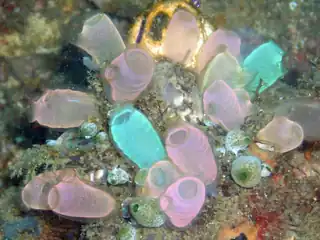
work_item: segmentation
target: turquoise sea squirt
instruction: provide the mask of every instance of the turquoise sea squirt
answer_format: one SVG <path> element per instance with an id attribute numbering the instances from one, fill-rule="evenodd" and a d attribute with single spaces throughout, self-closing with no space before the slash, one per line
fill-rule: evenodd
<path id="1" fill-rule="evenodd" d="M 124 105 L 113 110 L 111 114 L 109 122 L 110 130 L 113 141 L 116 146 L 122 153 L 124 155 L 133 162 L 140 168 L 149 168 L 156 162 L 167 158 L 166 151 L 160 137 L 147 117 L 143 113 L 136 109 L 131 105 Z"/>
<path id="2" fill-rule="evenodd" d="M 275 42 L 271 41 L 263 44 L 259 46 L 259 47 L 252 51 L 250 55 L 246 57 L 243 63 L 243 68 L 248 72 L 252 74 L 253 79 L 249 82 L 245 88 L 250 94 L 254 94 L 260 83 L 260 78 L 263 82 L 262 86 L 260 86 L 259 93 L 263 92 L 265 90 L 276 82 L 279 78 L 283 77 L 286 72 L 282 64 L 282 59 L 285 53 Z"/>

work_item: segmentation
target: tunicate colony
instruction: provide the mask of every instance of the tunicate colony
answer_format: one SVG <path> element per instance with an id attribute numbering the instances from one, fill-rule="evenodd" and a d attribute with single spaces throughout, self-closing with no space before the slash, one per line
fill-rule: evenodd
<path id="1" fill-rule="evenodd" d="M 202 33 L 196 16 L 187 10 L 179 9 L 173 14 L 157 55 L 143 35 L 140 44 L 126 46 L 108 16 L 104 14 L 96 14 L 85 21 L 82 31 L 74 44 L 92 56 L 92 64 L 100 68 L 107 98 L 114 106 L 109 115 L 109 134 L 114 145 L 123 156 L 140 169 L 134 180 L 138 196 L 127 200 L 122 205 L 122 215 L 143 227 L 159 227 L 167 223 L 177 228 L 184 228 L 190 225 L 200 212 L 208 194 L 207 190 L 209 186 L 216 186 L 218 179 L 218 168 L 212 147 L 206 134 L 195 125 L 179 120 L 168 127 L 165 136 L 160 136 L 147 116 L 135 107 L 135 102 L 152 82 L 152 77 L 157 57 L 164 57 L 171 61 L 193 69 L 199 76 L 197 81 L 201 102 L 200 114 L 208 116 L 209 120 L 228 131 L 226 148 L 236 155 L 247 147 L 251 139 L 239 129 L 251 111 L 251 99 L 257 93 L 263 92 L 285 73 L 281 63 L 284 52 L 275 42 L 269 41 L 255 48 L 245 59 L 241 58 L 241 39 L 235 32 L 221 29 L 212 32 L 200 47 L 198 43 Z M 23 202 L 30 208 L 51 210 L 57 214 L 75 219 L 95 219 L 108 216 L 115 210 L 115 200 L 110 194 L 85 183 L 72 168 L 53 172 L 48 172 L 38 175 L 25 186 L 22 195 Z M 56 128 L 65 128 L 80 127 L 80 133 L 73 130 L 66 130 L 69 136 L 47 143 L 66 152 L 70 152 L 67 146 L 76 143 L 75 139 L 83 139 L 96 144 L 108 139 L 107 133 L 99 130 L 94 123 L 88 121 L 88 117 L 97 117 L 97 112 L 92 97 L 88 94 L 75 91 L 58 89 L 47 91 L 34 105 L 34 120 L 45 126 Z M 287 152 L 299 146 L 304 138 L 304 132 L 307 128 L 294 112 L 300 109 L 291 110 L 288 102 L 287 113 L 279 110 L 279 115 L 257 134 L 258 141 L 271 144 L 279 152 Z M 250 188 L 260 183 L 262 165 L 261 160 L 253 156 L 239 156 L 232 164 L 231 176 L 241 187 Z M 123 184 L 131 180 L 129 175 L 115 167 L 107 177 L 109 184 Z M 312 103 L 304 103 L 307 107 L 312 108 Z M 114 177 L 121 172 L 121 180 Z M 126 232 L 133 232 L 128 228 Z M 312 137 L 311 130 L 308 136 Z M 177 92 L 171 90 L 170 94 Z"/>

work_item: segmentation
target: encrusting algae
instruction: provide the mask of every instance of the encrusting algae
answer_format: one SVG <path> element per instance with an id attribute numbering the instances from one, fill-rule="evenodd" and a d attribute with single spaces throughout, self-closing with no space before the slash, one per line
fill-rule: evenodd
<path id="1" fill-rule="evenodd" d="M 6 44 L 0 44 L 0 52 L 2 56 L 11 57 L 25 56 L 36 53 L 37 54 L 58 52 L 60 48 L 61 40 L 61 31 L 57 20 L 49 20 L 39 14 L 34 14 L 28 18 L 26 27 L 24 33 L 16 32 L 11 33 L 0 36 L 0 41 Z"/>

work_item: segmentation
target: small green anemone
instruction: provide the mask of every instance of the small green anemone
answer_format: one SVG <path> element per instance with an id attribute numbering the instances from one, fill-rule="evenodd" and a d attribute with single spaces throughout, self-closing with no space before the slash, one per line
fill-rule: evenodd
<path id="1" fill-rule="evenodd" d="M 131 215 L 138 224 L 144 227 L 158 227 L 162 226 L 165 222 L 166 218 L 159 205 L 159 201 L 157 198 L 143 197 L 135 197 L 137 198 L 132 198 L 130 201 L 129 207 L 130 213 Z"/>
<path id="2" fill-rule="evenodd" d="M 260 183 L 261 175 L 261 160 L 253 156 L 242 156 L 238 158 L 232 163 L 231 175 L 234 181 L 239 185 L 246 188 L 250 188 L 255 186 Z"/>

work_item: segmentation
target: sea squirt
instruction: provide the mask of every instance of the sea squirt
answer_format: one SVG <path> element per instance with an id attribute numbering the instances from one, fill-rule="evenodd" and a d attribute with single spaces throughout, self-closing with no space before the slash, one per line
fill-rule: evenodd
<path id="1" fill-rule="evenodd" d="M 77 177 L 69 181 L 62 181 L 53 187 L 50 191 L 48 195 L 48 204 L 51 210 L 57 214 L 76 220 L 94 220 L 105 217 L 111 214 L 115 208 L 116 201 L 111 195 L 97 188 L 91 186 L 85 183 Z"/>
<path id="2" fill-rule="evenodd" d="M 198 72 L 201 72 L 212 59 L 218 54 L 227 50 L 231 53 L 231 55 L 237 58 L 240 54 L 240 50 L 241 40 L 240 38 L 235 32 L 221 29 L 218 29 L 212 33 L 208 38 L 201 48 L 197 59 L 197 68 Z"/>
<path id="3" fill-rule="evenodd" d="M 160 200 L 160 204 L 161 208 L 169 218 L 172 225 L 177 228 L 183 228 L 187 227 L 198 214 L 200 211 L 204 203 L 206 195 L 206 191 L 205 186 L 201 180 L 197 178 L 193 177 L 183 177 L 178 180 L 169 186 L 165 193 L 161 195 Z"/>
<path id="4" fill-rule="evenodd" d="M 137 99 L 140 94 L 147 88 L 151 81 L 154 69 L 154 63 L 153 59 L 149 53 L 145 50 L 139 47 L 129 47 L 119 56 L 113 60 L 109 66 L 103 70 L 102 75 L 104 79 L 104 82 L 108 100 L 111 102 L 116 103 L 131 102 Z"/>
<path id="5" fill-rule="evenodd" d="M 165 142 L 166 148 L 169 156 L 172 161 L 178 168 L 182 173 L 188 176 L 192 176 L 197 177 L 203 181 L 207 185 L 212 183 L 216 180 L 217 176 L 217 167 L 214 155 L 208 139 L 206 135 L 199 129 L 185 122 L 182 122 L 175 125 L 168 130 Z"/>
<path id="6" fill-rule="evenodd" d="M 91 117 L 99 117 L 98 110 L 95 104 L 95 98 L 92 96 L 86 93 L 78 91 L 74 91 L 69 89 L 57 89 L 55 90 L 47 90 L 33 105 L 33 117 L 31 121 L 37 121 L 41 125 L 46 126 L 52 128 L 70 128 L 79 127 L 83 122 L 87 120 Z"/>
<path id="7" fill-rule="evenodd" d="M 222 125 L 225 129 L 229 131 L 235 129 L 239 129 L 241 125 L 245 122 L 245 118 L 250 115 L 251 110 L 252 106 L 249 95 L 245 90 L 241 89 L 233 89 L 223 80 L 215 80 L 205 91 L 203 97 L 203 102 L 204 112 L 210 119 L 214 123 Z"/>
<path id="8" fill-rule="evenodd" d="M 112 138 L 115 145 L 121 152 L 125 156 L 140 168 L 149 168 L 156 162 L 167 158 L 166 152 L 160 137 L 147 117 L 143 113 L 136 109 L 131 105 L 124 105 L 112 111 L 110 116 L 109 125 Z"/>
<path id="9" fill-rule="evenodd" d="M 172 60 L 173 62 L 186 63 L 190 62 L 197 48 L 198 41 L 200 37 L 200 30 L 197 23 L 196 17 L 191 13 L 187 11 L 183 10 L 179 10 L 174 13 L 168 27 L 167 32 L 163 44 L 163 48 L 164 56 Z"/>
<path id="10" fill-rule="evenodd" d="M 269 143 L 275 147 L 276 152 L 284 153 L 294 149 L 298 147 L 303 142 L 304 136 L 304 132 L 302 127 L 296 122 L 290 120 L 286 117 L 282 116 L 275 116 L 272 121 L 268 123 L 265 127 L 258 132 L 257 136 L 257 140 L 263 142 Z"/>
<path id="11" fill-rule="evenodd" d="M 98 13 L 86 19 L 83 25 L 82 32 L 78 35 L 76 40 L 74 40 L 74 44 L 84 50 L 93 57 L 94 64 L 100 66 L 105 62 L 109 62 L 120 55 L 125 49 L 125 45 L 117 29 L 111 20 L 107 15 L 102 13 Z"/>
<path id="12" fill-rule="evenodd" d="M 159 197 L 167 188 L 170 185 L 176 181 L 181 175 L 181 174 L 173 163 L 169 161 L 164 160 L 166 161 L 160 161 L 155 163 L 149 170 L 146 179 L 144 189 L 145 187 L 145 193 L 149 196 L 155 197 Z"/>

